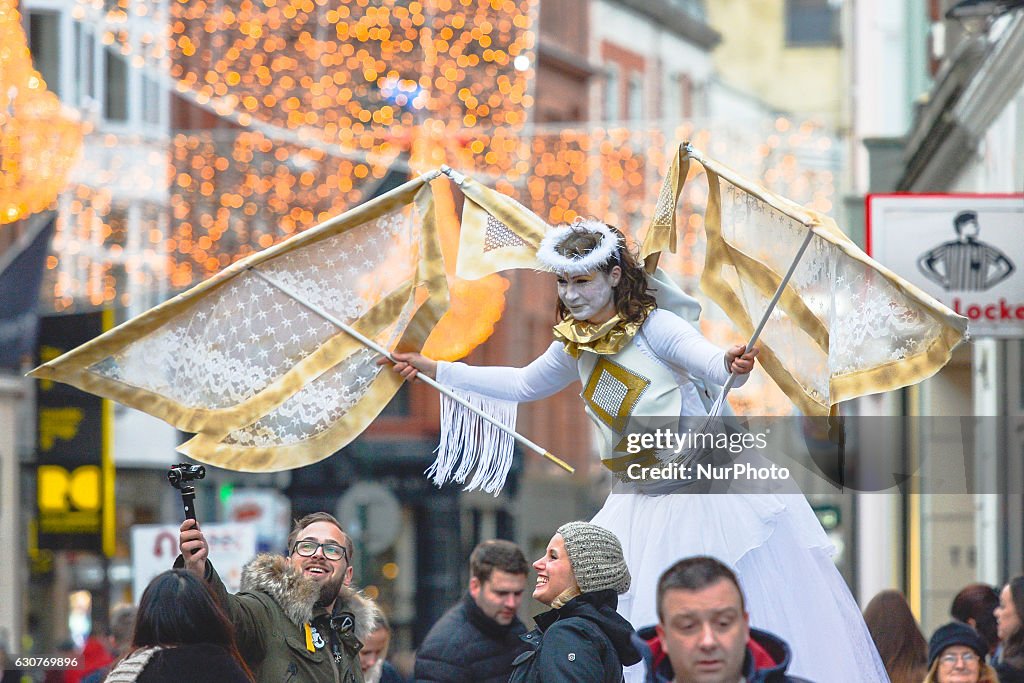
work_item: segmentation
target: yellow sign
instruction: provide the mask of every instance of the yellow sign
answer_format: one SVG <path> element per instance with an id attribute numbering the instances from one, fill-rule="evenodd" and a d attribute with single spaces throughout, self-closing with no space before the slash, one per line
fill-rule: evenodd
<path id="1" fill-rule="evenodd" d="M 72 441 L 79 432 L 79 426 L 84 418 L 84 412 L 81 408 L 73 407 L 65 407 L 61 408 L 40 408 L 38 412 L 39 446 L 42 451 L 51 451 L 58 439 L 66 441 Z"/>
<path id="2" fill-rule="evenodd" d="M 39 529 L 45 533 L 75 533 L 98 532 L 101 526 L 102 488 L 101 468 L 97 465 L 83 465 L 70 471 L 58 465 L 43 465 L 38 468 L 38 487 Z"/>

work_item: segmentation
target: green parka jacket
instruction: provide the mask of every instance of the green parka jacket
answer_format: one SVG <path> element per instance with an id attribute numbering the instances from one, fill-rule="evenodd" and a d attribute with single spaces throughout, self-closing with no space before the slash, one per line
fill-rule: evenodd
<path id="1" fill-rule="evenodd" d="M 317 614 L 314 605 L 319 596 L 320 585 L 300 575 L 283 556 L 265 554 L 256 556 L 243 570 L 240 591 L 231 596 L 208 560 L 208 584 L 227 610 L 236 630 L 236 637 L 241 654 L 255 674 L 257 683 L 363 683 L 358 654 L 366 637 L 378 619 L 378 607 L 352 588 L 342 587 L 330 616 L 321 608 Z"/>

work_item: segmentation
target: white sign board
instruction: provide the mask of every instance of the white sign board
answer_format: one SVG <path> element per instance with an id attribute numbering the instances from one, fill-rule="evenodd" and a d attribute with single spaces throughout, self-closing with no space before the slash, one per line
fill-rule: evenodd
<path id="1" fill-rule="evenodd" d="M 867 251 L 873 258 L 970 320 L 969 330 L 972 336 L 1024 337 L 1024 195 L 916 194 L 877 194 L 867 196 Z"/>
<path id="2" fill-rule="evenodd" d="M 178 544 L 179 525 L 136 525 L 131 528 L 131 542 L 133 581 L 133 600 L 137 605 L 145 588 L 154 577 L 171 568 L 179 553 Z M 201 526 L 210 548 L 209 556 L 229 592 L 233 593 L 239 590 L 242 566 L 256 555 L 256 531 L 254 525 L 233 523 L 206 523 Z"/>

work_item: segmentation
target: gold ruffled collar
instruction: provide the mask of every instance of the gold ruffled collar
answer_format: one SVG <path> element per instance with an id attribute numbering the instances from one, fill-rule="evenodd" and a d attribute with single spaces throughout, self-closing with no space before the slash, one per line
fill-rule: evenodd
<path id="1" fill-rule="evenodd" d="M 562 342 L 566 351 L 574 358 L 578 358 L 582 350 L 601 355 L 611 355 L 619 352 L 630 342 L 643 324 L 643 320 L 636 322 L 626 322 L 616 315 L 604 323 L 592 323 L 584 321 L 578 321 L 570 317 L 552 327 L 555 339 Z"/>

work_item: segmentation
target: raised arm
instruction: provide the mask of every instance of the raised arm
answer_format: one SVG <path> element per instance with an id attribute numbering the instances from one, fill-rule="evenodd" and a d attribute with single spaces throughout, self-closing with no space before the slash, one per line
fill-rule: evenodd
<path id="1" fill-rule="evenodd" d="M 738 377 L 734 386 L 741 386 L 746 380 L 748 373 L 752 370 L 758 349 L 747 352 L 741 344 L 724 351 L 707 340 L 693 325 L 670 312 L 658 309 L 652 312 L 644 331 L 647 341 L 658 356 L 671 365 L 683 370 L 700 379 L 719 385 L 725 384 L 731 371 L 737 371 Z"/>
<path id="2" fill-rule="evenodd" d="M 523 368 L 496 366 L 472 366 L 464 363 L 436 362 L 417 354 L 394 353 L 397 363 L 394 369 L 407 379 L 415 377 L 416 372 L 425 372 L 447 386 L 472 392 L 498 400 L 525 402 L 542 399 L 552 395 L 579 378 L 576 362 L 564 349 L 560 342 L 552 342 L 545 353 Z"/>
<path id="3" fill-rule="evenodd" d="M 262 660 L 265 649 L 265 640 L 264 625 L 267 619 L 268 607 L 259 597 L 251 594 L 230 595 L 208 558 L 209 546 L 196 521 L 191 519 L 185 519 L 179 530 L 179 547 L 181 554 L 175 561 L 174 566 L 185 568 L 206 582 L 211 591 L 225 610 L 235 627 L 238 645 L 246 661 L 251 664 L 257 663 Z"/>

